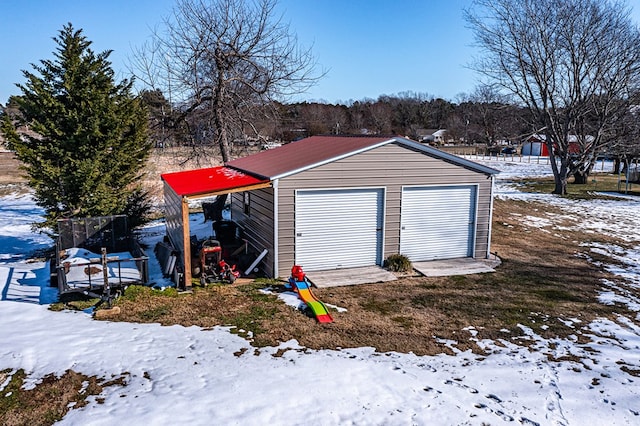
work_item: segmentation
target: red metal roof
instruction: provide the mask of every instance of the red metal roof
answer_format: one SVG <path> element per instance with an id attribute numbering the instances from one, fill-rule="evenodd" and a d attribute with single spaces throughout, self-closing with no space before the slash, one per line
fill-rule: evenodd
<path id="1" fill-rule="evenodd" d="M 382 143 L 392 141 L 395 137 L 343 136 L 314 136 L 297 141 L 289 143 L 280 147 L 255 154 L 228 162 L 227 166 L 247 171 L 266 178 L 272 178 L 304 169 L 311 166 L 325 163 L 349 154 L 358 152 Z"/>
<path id="2" fill-rule="evenodd" d="M 162 174 L 161 178 L 165 182 L 180 196 L 192 196 L 227 191 L 260 184 L 268 183 L 270 179 L 260 179 L 240 171 L 223 166 L 208 168 L 184 171 Z"/>

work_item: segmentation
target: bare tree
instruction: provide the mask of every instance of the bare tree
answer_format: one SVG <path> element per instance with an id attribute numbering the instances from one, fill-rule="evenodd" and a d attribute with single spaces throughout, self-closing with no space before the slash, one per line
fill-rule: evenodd
<path id="1" fill-rule="evenodd" d="M 475 68 L 492 82 L 512 93 L 529 112 L 532 129 L 543 129 L 550 154 L 555 183 L 554 193 L 566 194 L 568 177 L 574 175 L 577 183 L 585 181 L 599 152 L 614 143 L 617 123 L 633 101 L 632 96 L 640 82 L 640 33 L 630 18 L 630 10 L 624 2 L 604 0 L 475 0 L 471 8 L 466 11 L 466 17 L 484 54 L 475 64 Z"/>
<path id="2" fill-rule="evenodd" d="M 517 117 L 515 113 L 515 108 L 510 102 L 509 97 L 505 95 L 491 85 L 482 84 L 477 86 L 471 94 L 469 98 L 471 105 L 470 117 L 471 121 L 480 131 L 482 135 L 482 139 L 486 140 L 488 147 L 494 147 L 497 143 L 499 139 L 506 139 L 516 134 L 513 129 L 517 123 Z"/>
<path id="3" fill-rule="evenodd" d="M 217 147 L 224 163 L 231 159 L 231 145 L 234 140 L 243 139 L 249 134 L 259 135 L 255 120 L 269 113 L 267 107 L 294 94 L 304 92 L 321 77 L 315 73 L 315 62 L 310 49 L 300 48 L 296 38 L 275 11 L 277 0 L 179 0 L 171 16 L 164 20 L 162 28 L 155 31 L 150 42 L 138 50 L 132 65 L 135 76 L 153 89 L 159 89 L 182 112 L 181 118 L 191 128 L 193 156 L 208 155 L 213 147 Z"/>
<path id="4" fill-rule="evenodd" d="M 625 171 L 629 166 L 630 162 L 640 158 L 640 105 L 634 105 L 628 109 L 626 114 L 621 117 L 621 122 L 618 128 L 618 138 L 621 142 L 604 154 L 614 158 L 615 162 L 614 172 L 619 173 L 622 166 Z"/>

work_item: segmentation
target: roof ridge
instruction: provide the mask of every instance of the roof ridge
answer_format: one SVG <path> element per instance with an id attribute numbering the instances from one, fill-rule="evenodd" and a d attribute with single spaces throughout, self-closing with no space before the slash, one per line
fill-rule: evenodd
<path id="1" fill-rule="evenodd" d="M 356 134 L 319 134 L 313 136 L 332 137 L 357 138 L 389 138 L 402 137 L 398 135 L 382 135 L 384 134 L 374 135 L 368 134 L 364 135 Z"/>

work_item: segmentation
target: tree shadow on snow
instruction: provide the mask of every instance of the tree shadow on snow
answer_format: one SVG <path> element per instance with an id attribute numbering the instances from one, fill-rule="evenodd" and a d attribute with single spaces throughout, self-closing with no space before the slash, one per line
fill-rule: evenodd
<path id="1" fill-rule="evenodd" d="M 58 293 L 56 288 L 49 286 L 50 280 L 49 262 L 44 262 L 24 263 L 23 262 L 10 264 L 0 265 L 0 301 L 9 301 L 40 304 L 49 304 L 57 301 Z"/>

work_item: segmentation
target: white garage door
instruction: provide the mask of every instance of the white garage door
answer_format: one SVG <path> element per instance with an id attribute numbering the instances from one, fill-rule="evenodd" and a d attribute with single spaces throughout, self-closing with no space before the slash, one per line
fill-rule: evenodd
<path id="1" fill-rule="evenodd" d="M 383 189 L 346 189 L 344 190 L 302 190 L 296 192 L 295 243 L 295 262 L 307 271 L 313 271 L 376 265 L 381 263 L 382 246 L 383 200 L 384 194 Z"/>
<path id="2" fill-rule="evenodd" d="M 402 195 L 401 215 L 400 252 L 408 257 L 413 261 L 425 261 L 429 260 L 468 257 L 473 255 L 477 187 L 473 185 L 467 186 L 419 187 L 403 188 Z"/>

